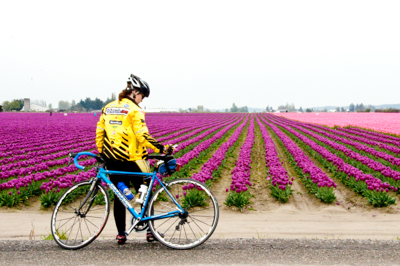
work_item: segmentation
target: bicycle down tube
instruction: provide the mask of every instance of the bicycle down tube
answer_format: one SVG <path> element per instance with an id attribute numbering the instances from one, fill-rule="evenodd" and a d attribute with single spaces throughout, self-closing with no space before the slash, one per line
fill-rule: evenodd
<path id="1" fill-rule="evenodd" d="M 175 200 L 168 190 L 166 191 L 170 197 L 174 202 L 179 210 L 161 214 L 159 214 L 143 218 L 144 213 L 146 210 L 147 204 L 150 198 L 150 194 L 149 192 L 153 185 L 155 179 L 157 179 L 161 186 L 165 187 L 157 176 L 156 172 L 152 173 L 142 173 L 130 172 L 112 171 L 100 169 L 98 176 L 98 178 L 106 183 L 113 191 L 115 195 L 119 198 L 122 203 L 129 211 L 133 215 L 136 220 L 128 230 L 127 233 L 130 234 L 133 230 L 137 223 L 141 221 L 146 221 L 151 220 L 162 219 L 176 216 L 179 214 L 183 213 L 183 210 L 179 204 Z M 152 177 L 149 185 L 149 189 L 144 203 L 141 209 L 140 215 L 137 213 L 130 203 L 125 197 L 115 186 L 107 177 L 106 174 L 112 175 L 115 174 L 143 176 L 150 176 Z"/>

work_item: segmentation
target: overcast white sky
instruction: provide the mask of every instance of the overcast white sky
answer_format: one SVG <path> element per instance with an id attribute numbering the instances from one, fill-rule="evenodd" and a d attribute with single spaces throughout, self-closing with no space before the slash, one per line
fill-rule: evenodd
<path id="1" fill-rule="evenodd" d="M 203 104 L 205 108 L 222 109 L 231 107 L 233 102 L 240 106 L 264 108 L 268 105 L 277 108 L 279 104 L 294 103 L 296 107 L 309 107 L 329 105 L 342 106 L 352 103 L 377 104 L 400 103 L 400 15 L 400 1 L 234 1 L 110 1 L 106 4 L 102 1 L 17 1 L 3 1 L 0 5 L 0 102 L 17 98 L 28 98 L 47 101 L 57 108 L 59 100 L 78 101 L 87 97 L 105 100 L 113 92 L 119 93 L 124 87 L 129 74 L 133 73 L 149 83 L 152 95 L 141 104 L 149 108 L 187 108 Z"/>

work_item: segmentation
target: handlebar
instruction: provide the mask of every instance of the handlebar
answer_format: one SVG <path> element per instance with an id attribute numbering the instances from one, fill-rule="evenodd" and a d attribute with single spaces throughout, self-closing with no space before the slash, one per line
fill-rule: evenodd
<path id="1" fill-rule="evenodd" d="M 102 157 L 101 157 L 89 152 L 81 152 L 77 153 L 71 152 L 69 155 L 70 158 L 69 159 L 68 166 L 70 163 L 70 159 L 73 158 L 75 166 L 79 169 L 83 170 L 86 168 L 83 166 L 79 165 L 78 160 L 79 157 L 85 155 L 90 156 L 94 158 L 100 163 L 105 163 L 105 162 Z M 161 155 L 148 155 L 148 159 L 152 159 L 161 160 L 165 162 L 167 162 L 175 158 L 174 157 L 172 154 L 163 154 Z M 175 148 L 179 145 L 173 145 L 174 149 Z"/>
<path id="2" fill-rule="evenodd" d="M 83 152 L 75 153 L 71 152 L 69 155 L 70 159 L 73 158 L 75 166 L 79 169 L 83 170 L 86 168 L 83 166 L 79 165 L 78 161 L 77 161 L 79 157 L 85 155 L 90 156 L 94 158 L 100 163 L 104 163 L 104 159 L 92 153 L 88 152 Z M 67 164 L 70 164 L 70 160 L 69 163 Z"/>

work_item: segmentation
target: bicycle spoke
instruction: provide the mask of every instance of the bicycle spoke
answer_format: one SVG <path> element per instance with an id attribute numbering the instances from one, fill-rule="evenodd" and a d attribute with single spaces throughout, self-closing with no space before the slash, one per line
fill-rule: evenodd
<path id="1" fill-rule="evenodd" d="M 82 247 L 88 244 L 95 239 L 104 227 L 109 215 L 109 198 L 106 190 L 100 185 L 89 195 L 82 195 L 81 191 L 86 191 L 87 194 L 92 183 L 87 181 L 83 181 L 73 186 L 67 193 L 70 193 L 63 196 L 62 202 L 59 202 L 53 212 L 54 225 L 52 223 L 52 233 L 59 236 L 55 239 L 58 244 L 64 248 L 73 249 Z M 94 204 L 94 200 L 102 195 L 104 197 L 105 205 L 100 205 Z M 67 204 L 62 204 L 66 201 L 71 201 Z M 76 209 L 80 207 L 80 210 Z"/>
<path id="2" fill-rule="evenodd" d="M 103 219 L 103 217 L 94 216 L 90 216 L 86 215 L 85 217 L 94 218 Z"/>
<path id="3" fill-rule="evenodd" d="M 158 207 L 152 212 L 157 214 L 158 219 L 152 221 L 149 225 L 153 231 L 158 230 L 164 234 L 164 238 L 159 239 L 160 242 L 172 248 L 181 249 L 185 249 L 192 248 L 201 244 L 209 238 L 214 231 L 218 217 L 218 205 L 207 187 L 197 181 L 186 179 L 178 179 L 164 185 L 166 186 L 158 190 L 156 195 L 151 200 L 149 206 L 153 208 L 155 204 Z M 162 216 L 169 212 L 174 211 L 185 203 L 194 206 L 184 213 L 178 214 L 176 218 L 170 217 L 163 220 Z M 187 196 L 191 196 L 192 192 L 198 194 L 197 189 L 200 188 L 205 191 L 205 195 L 201 194 L 202 197 L 186 197 L 186 193 L 191 193 Z M 183 190 L 183 186 L 188 187 L 188 190 Z M 182 217 L 187 217 L 186 219 Z"/>
<path id="4" fill-rule="evenodd" d="M 65 225 L 72 219 L 76 218 L 76 216 L 71 218 L 62 225 L 59 225 L 57 228 L 57 230 Z"/>
<path id="5" fill-rule="evenodd" d="M 179 218 L 179 216 L 175 221 L 175 222 L 171 224 L 171 226 L 167 228 L 168 229 L 164 232 L 164 236 L 166 233 L 171 227 Z"/>
<path id="6" fill-rule="evenodd" d="M 201 227 L 197 224 L 195 220 L 192 219 L 192 220 L 203 233 L 204 234 L 205 234 Z"/>
<path id="7" fill-rule="evenodd" d="M 98 229 L 101 229 L 98 227 L 89 220 L 86 220 Z"/>
<path id="8" fill-rule="evenodd" d="M 84 220 L 89 233 L 90 234 L 91 234 L 90 230 L 87 224 L 86 219 Z"/>
<path id="9" fill-rule="evenodd" d="M 171 217 L 169 218 L 161 224 L 158 226 L 160 227 L 174 217 Z"/>
<path id="10" fill-rule="evenodd" d="M 188 225 L 191 230 L 193 234 L 196 239 L 197 241 L 198 239 L 195 234 L 192 228 L 188 222 Z"/>
<path id="11" fill-rule="evenodd" d="M 69 241 L 69 237 L 72 232 L 72 229 L 73 227 L 76 223 L 77 216 L 76 218 L 75 216 L 75 220 L 73 225 L 71 226 L 70 231 L 67 238 L 67 241 Z"/>
<path id="12" fill-rule="evenodd" d="M 199 210 L 189 212 L 192 213 L 203 211 L 209 209 L 215 209 L 212 207 L 208 207 L 206 208 L 201 209 Z"/>
<path id="13" fill-rule="evenodd" d="M 206 225 L 211 227 L 211 225 L 207 224 L 204 222 L 189 215 L 189 216 L 193 221 L 196 220 L 199 222 L 200 222 Z"/>

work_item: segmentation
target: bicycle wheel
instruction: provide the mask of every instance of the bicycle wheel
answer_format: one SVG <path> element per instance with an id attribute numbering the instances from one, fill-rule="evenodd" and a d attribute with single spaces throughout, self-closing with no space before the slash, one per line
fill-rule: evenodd
<path id="1" fill-rule="evenodd" d="M 66 191 L 57 203 L 52 215 L 51 226 L 51 231 L 54 239 L 62 248 L 69 249 L 78 249 L 84 247 L 94 241 L 101 232 L 105 226 L 109 215 L 110 207 L 110 201 L 106 189 L 100 184 L 96 184 L 93 189 L 92 193 L 88 193 L 93 182 L 88 181 L 83 181 L 76 184 Z"/>
<path id="2" fill-rule="evenodd" d="M 176 201 L 185 211 L 184 213 L 174 217 L 156 220 L 149 222 L 150 229 L 157 240 L 168 247 L 176 249 L 190 249 L 202 244 L 212 235 L 217 225 L 219 217 L 219 208 L 215 197 L 208 187 L 200 182 L 189 179 L 177 179 L 166 184 L 155 192 L 148 205 L 148 216 L 171 212 L 177 210 L 177 206 L 171 198 L 167 191 L 173 196 Z"/>

